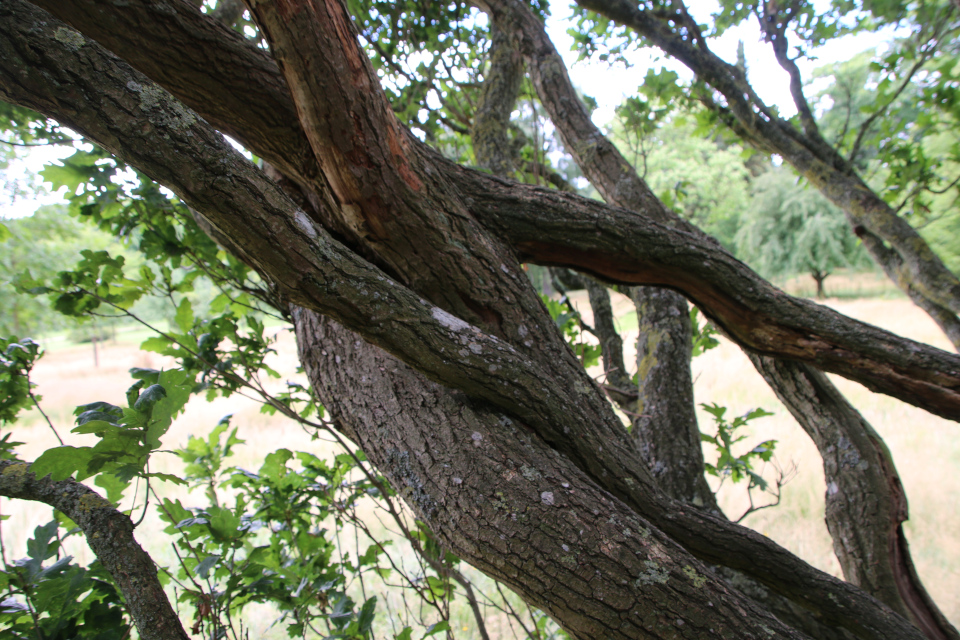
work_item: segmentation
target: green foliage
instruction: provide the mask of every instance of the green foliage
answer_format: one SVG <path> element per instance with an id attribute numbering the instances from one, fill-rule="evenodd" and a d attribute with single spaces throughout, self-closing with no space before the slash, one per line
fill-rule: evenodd
<path id="1" fill-rule="evenodd" d="M 96 402 L 78 407 L 75 412 L 77 425 L 71 432 L 96 435 L 98 442 L 92 447 L 63 446 L 46 450 L 31 464 L 31 471 L 41 477 L 49 474 L 56 482 L 75 475 L 79 481 L 100 473 L 115 476 L 121 483 L 128 483 L 135 477 L 156 477 L 181 483 L 179 478 L 165 474 L 149 473 L 148 462 L 151 454 L 161 447 L 161 438 L 169 428 L 174 417 L 181 412 L 189 397 L 195 382 L 183 370 L 173 369 L 157 373 L 156 382 L 147 386 L 147 380 L 139 380 L 127 392 L 128 406 L 123 408 L 104 402 Z"/>
<path id="2" fill-rule="evenodd" d="M 31 390 L 32 384 L 29 377 L 31 371 L 43 353 L 38 343 L 28 338 L 20 340 L 14 337 L 7 339 L 0 338 L 0 424 L 9 424 L 15 422 L 20 411 L 32 405 Z"/>
<path id="3" fill-rule="evenodd" d="M 619 107 L 611 136 L 626 157 L 665 204 L 716 238 L 731 251 L 736 251 L 735 237 L 741 221 L 742 212 L 749 206 L 749 184 L 751 177 L 744 151 L 739 145 L 731 145 L 714 137 L 708 138 L 698 131 L 695 119 L 688 111 L 672 112 L 668 117 L 655 109 L 653 117 L 646 117 L 642 105 L 649 104 L 634 97 Z"/>
<path id="4" fill-rule="evenodd" d="M 773 440 L 764 441 L 743 454 L 738 455 L 733 452 L 733 446 L 749 437 L 736 432 L 753 420 L 773 414 L 760 408 L 754 409 L 728 422 L 724 416 L 728 408 L 712 404 L 701 403 L 701 407 L 713 416 L 717 434 L 713 436 L 701 433 L 701 441 L 712 444 L 717 449 L 718 457 L 715 463 L 705 463 L 706 472 L 711 475 L 737 483 L 744 479 L 748 479 L 748 489 L 758 488 L 762 491 L 767 490 L 768 484 L 764 478 L 753 470 L 754 461 L 770 462 L 777 442 Z"/>
<path id="5" fill-rule="evenodd" d="M 815 278 L 824 277 L 837 268 L 867 265 L 866 253 L 849 227 L 842 212 L 818 192 L 798 184 L 795 178 L 786 170 L 769 171 L 755 181 L 753 203 L 746 213 L 743 225 L 736 238 L 740 256 L 766 277 L 799 273 L 811 273 Z"/>
<path id="6" fill-rule="evenodd" d="M 60 524 L 56 519 L 37 528 L 27 544 L 27 557 L 8 563 L 4 556 L 0 577 L 0 587 L 7 595 L 0 605 L 0 626 L 10 638 L 42 638 L 46 640 L 111 640 L 128 636 L 131 629 L 121 598 L 110 574 L 96 560 L 85 568 L 71 562 L 73 556 L 61 556 Z"/>
<path id="7" fill-rule="evenodd" d="M 717 347 L 720 343 L 714 336 L 719 335 L 719 332 L 713 324 L 707 321 L 700 323 L 699 318 L 700 313 L 698 307 L 691 307 L 689 314 L 691 323 L 692 345 L 692 357 L 696 357 L 707 351 Z"/>
<path id="8" fill-rule="evenodd" d="M 223 465 L 241 442 L 224 418 L 206 439 L 193 437 L 177 453 L 187 463 L 186 479 L 192 486 L 202 486 L 210 504 L 203 508 L 187 509 L 178 501 L 164 500 L 159 509 L 168 534 L 179 537 L 182 561 L 175 577 L 181 587 L 180 601 L 198 606 L 196 631 L 206 627 L 206 633 L 215 636 L 223 631 L 230 618 L 252 602 L 270 603 L 278 608 L 291 636 L 302 636 L 321 622 L 332 637 L 358 639 L 369 637 L 377 600 L 374 595 L 359 605 L 345 592 L 350 578 L 369 571 L 386 578 L 391 570 L 380 565 L 385 546 L 373 544 L 357 558 L 335 553 L 344 518 L 363 497 L 379 495 L 379 486 L 366 477 L 351 479 L 363 458 L 342 454 L 327 462 L 312 454 L 281 449 L 267 455 L 257 473 Z M 228 488 L 232 506 L 224 506 L 220 488 Z M 209 589 L 197 589 L 201 583 L 212 585 Z"/>
<path id="9" fill-rule="evenodd" d="M 547 295 L 539 294 L 554 321 L 563 334 L 568 344 L 586 368 L 593 366 L 598 363 L 601 355 L 601 347 L 583 341 L 583 328 L 580 314 L 570 306 L 565 296 L 560 301 L 554 300 Z"/>

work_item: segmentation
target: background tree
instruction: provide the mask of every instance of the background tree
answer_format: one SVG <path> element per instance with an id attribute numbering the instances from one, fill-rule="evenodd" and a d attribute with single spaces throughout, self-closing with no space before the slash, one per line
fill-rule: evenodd
<path id="1" fill-rule="evenodd" d="M 687 88 L 662 80 L 650 88 L 668 102 L 701 104 L 707 118 L 714 119 L 745 143 L 765 153 L 777 154 L 842 210 L 870 253 L 886 274 L 937 322 L 956 346 L 960 347 L 959 282 L 906 219 L 898 215 L 905 202 L 924 197 L 925 192 L 954 189 L 954 176 L 945 176 L 918 159 L 919 148 L 909 134 L 933 124 L 950 126 L 956 106 L 955 70 L 957 15 L 956 3 L 942 2 L 840 5 L 819 13 L 812 3 L 725 2 L 707 25 L 698 23 L 683 3 L 632 3 L 625 0 L 579 0 L 581 21 L 577 40 L 586 56 L 600 49 L 616 57 L 632 47 L 653 46 L 687 66 L 696 78 Z M 881 76 L 876 100 L 858 128 L 843 129 L 840 141 L 826 139 L 804 90 L 804 81 L 797 60 L 827 39 L 876 24 L 908 23 L 914 27 L 911 37 L 900 41 L 874 63 Z M 749 80 L 747 65 L 741 61 L 725 61 L 710 49 L 710 39 L 745 21 L 755 21 L 787 76 L 797 115 L 787 120 L 758 96 Z M 906 190 L 904 194 L 872 190 L 857 167 L 867 139 L 880 148 L 884 166 Z M 925 114 L 917 124 L 894 113 L 899 100 L 908 89 L 917 91 Z M 862 9 L 871 15 L 858 21 L 853 13 Z"/>
<path id="2" fill-rule="evenodd" d="M 817 297 L 824 298 L 823 282 L 836 268 L 862 266 L 867 258 L 858 240 L 844 220 L 842 212 L 821 195 L 798 184 L 795 177 L 785 170 L 773 170 L 757 178 L 753 186 L 753 199 L 736 237 L 740 255 L 767 277 L 807 273 L 815 280 Z"/>

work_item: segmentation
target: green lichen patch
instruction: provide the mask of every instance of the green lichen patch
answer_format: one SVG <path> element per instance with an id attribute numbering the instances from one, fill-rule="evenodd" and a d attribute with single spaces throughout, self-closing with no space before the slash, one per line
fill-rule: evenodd
<path id="1" fill-rule="evenodd" d="M 536 469 L 526 465 L 522 465 L 520 470 L 523 477 L 529 481 L 534 481 L 538 479 L 542 478 L 542 474 Z"/>
<path id="2" fill-rule="evenodd" d="M 688 565 L 682 569 L 684 575 L 691 580 L 695 588 L 702 588 L 707 581 L 707 577 L 700 575 L 692 566 Z"/>
<path id="3" fill-rule="evenodd" d="M 54 33 L 54 39 L 61 43 L 71 51 L 77 51 L 86 44 L 86 39 L 78 32 L 65 27 L 58 27 Z"/>
<path id="4" fill-rule="evenodd" d="M 111 508 L 112 504 L 108 501 L 97 494 L 93 493 L 88 493 L 80 498 L 78 502 L 80 512 L 88 512 L 94 509 L 107 508 Z"/>

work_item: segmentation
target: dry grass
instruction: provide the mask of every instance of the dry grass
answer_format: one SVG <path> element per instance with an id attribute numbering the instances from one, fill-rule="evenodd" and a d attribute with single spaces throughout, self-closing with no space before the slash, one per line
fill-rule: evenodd
<path id="1" fill-rule="evenodd" d="M 888 442 L 911 502 L 911 516 L 906 528 L 918 571 L 936 601 L 955 624 L 960 622 L 960 512 L 957 508 L 960 491 L 960 441 L 955 435 L 958 426 L 844 380 L 837 384 Z M 816 450 L 735 345 L 725 343 L 694 361 L 697 401 L 726 405 L 734 415 L 760 405 L 776 415 L 755 422 L 753 439 L 777 439 L 780 460 L 798 464 L 798 475 L 785 489 L 782 505 L 750 516 L 746 522 L 815 565 L 837 575 L 839 570 L 823 520 L 824 477 Z M 68 444 L 89 444 L 69 432 L 74 406 L 99 399 L 122 405 L 124 391 L 131 381 L 126 371 L 131 367 L 163 367 L 161 357 L 140 351 L 124 342 L 100 346 L 100 366 L 94 369 L 91 346 L 62 346 L 45 355 L 34 373 L 46 408 Z M 206 434 L 224 414 L 232 413 L 246 444 L 238 449 L 234 464 L 256 470 L 264 454 L 281 446 L 322 454 L 331 450 L 285 420 L 260 414 L 258 404 L 240 397 L 208 403 L 201 399 L 192 400 L 185 415 L 176 421 L 164 442 L 170 449 L 185 443 L 189 434 Z M 942 348 L 950 348 L 933 322 L 905 299 L 880 300 L 826 301 L 843 313 Z M 9 557 L 23 554 L 25 539 L 35 526 L 49 520 L 49 508 L 3 501 L 2 508 L 14 517 L 2 524 Z M 16 439 L 26 442 L 20 454 L 28 460 L 56 443 L 47 426 L 32 415 L 14 426 Z M 144 532 L 160 531 L 160 522 L 151 514 L 138 532 L 143 544 L 161 564 L 174 563 L 167 539 Z M 296 354 L 291 333 L 279 332 L 278 355 L 273 364 L 286 380 L 295 378 Z M 735 515 L 744 510 L 739 488 L 724 487 L 720 500 L 728 513 Z M 276 636 L 279 631 L 265 632 L 273 616 L 265 610 L 253 616 L 252 637 Z M 161 493 L 198 505 L 203 497 L 165 486 Z M 174 456 L 160 455 L 157 470 L 176 473 L 179 467 Z M 626 336 L 628 362 L 632 360 L 635 329 Z M 618 313 L 627 315 L 631 305 L 622 297 L 616 301 Z M 91 559 L 79 543 L 73 547 L 81 562 Z M 710 429 L 709 415 L 701 414 L 701 429 Z M 577 305 L 589 316 L 589 306 L 581 299 Z M 470 621 L 457 619 L 456 626 L 470 626 Z"/>

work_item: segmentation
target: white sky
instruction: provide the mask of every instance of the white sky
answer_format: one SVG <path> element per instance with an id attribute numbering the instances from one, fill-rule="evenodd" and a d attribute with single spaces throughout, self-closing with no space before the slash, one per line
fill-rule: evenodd
<path id="1" fill-rule="evenodd" d="M 572 81 L 588 95 L 597 100 L 598 108 L 593 115 L 594 122 L 602 127 L 613 119 L 615 108 L 628 96 L 635 94 L 649 67 L 667 66 L 685 78 L 691 77 L 686 68 L 674 61 L 661 60 L 654 63 L 655 52 L 637 52 L 629 56 L 633 67 L 586 61 L 577 63 L 577 54 L 570 49 L 574 41 L 565 31 L 575 24 L 569 20 L 572 12 L 565 0 L 555 0 L 552 9 L 553 14 L 547 24 L 547 31 L 567 64 Z M 789 117 L 796 112 L 790 97 L 786 73 L 779 67 L 768 44 L 763 43 L 755 20 L 751 20 L 735 29 L 731 29 L 710 44 L 713 51 L 730 62 L 735 62 L 738 42 L 743 40 L 749 79 L 760 97 L 768 104 L 778 106 L 782 115 Z M 817 66 L 849 58 L 864 50 L 882 45 L 891 38 L 892 30 L 888 29 L 877 33 L 863 33 L 834 40 L 813 52 L 817 61 L 803 60 L 797 62 L 806 79 Z M 70 155 L 73 151 L 59 147 L 39 147 L 30 150 L 21 161 L 12 163 L 7 173 L 12 179 L 40 171 L 46 163 Z M 0 205 L 0 218 L 12 218 L 30 215 L 40 206 L 64 201 L 59 193 L 50 193 Z M 715 10 L 715 0 L 689 0 L 688 6 L 692 14 L 701 22 L 706 22 L 710 12 Z"/>

